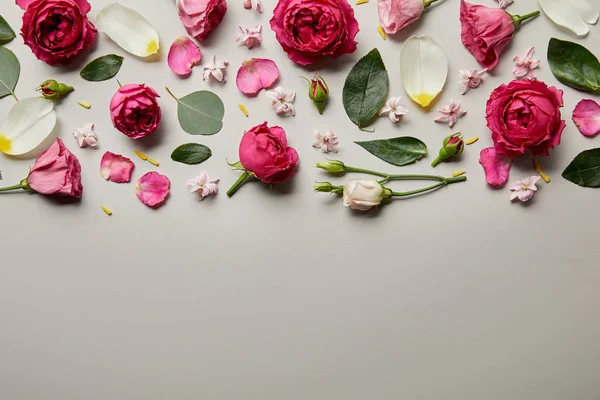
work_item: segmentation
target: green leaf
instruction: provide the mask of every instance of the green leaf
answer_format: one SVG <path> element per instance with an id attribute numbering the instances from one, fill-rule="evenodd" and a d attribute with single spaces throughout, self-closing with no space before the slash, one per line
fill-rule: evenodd
<path id="1" fill-rule="evenodd" d="M 385 103 L 387 98 L 389 87 L 389 77 L 378 49 L 374 49 L 358 61 L 354 66 L 346 79 L 343 90 L 343 104 L 349 118 L 360 128 L 364 128 L 370 124 Z"/>
<path id="2" fill-rule="evenodd" d="M 552 72 L 559 81 L 567 85 L 577 89 L 591 91 L 597 91 L 600 87 L 600 63 L 595 55 L 591 53 L 588 49 L 576 43 L 560 40 L 555 38 L 551 38 L 549 44 L 547 57 Z"/>
<path id="3" fill-rule="evenodd" d="M 221 99 L 215 93 L 208 91 L 197 91 L 179 99 L 172 95 L 178 102 L 178 116 L 179 122 L 183 130 L 192 135 L 211 135 L 217 133 L 222 129 L 224 113 L 224 105 Z"/>
<path id="4" fill-rule="evenodd" d="M 600 148 L 582 151 L 569 165 L 562 174 L 563 178 L 583 187 L 596 188 L 600 188 Z"/>
<path id="5" fill-rule="evenodd" d="M 81 77 L 86 80 L 95 82 L 108 80 L 116 75 L 120 70 L 124 58 L 114 54 L 110 54 L 98 58 L 92 61 L 84 67 L 80 73 Z"/>
<path id="6" fill-rule="evenodd" d="M 393 139 L 354 142 L 372 154 L 386 162 L 398 166 L 404 166 L 415 162 L 427 155 L 427 146 L 419 139 L 412 137 L 398 137 Z"/>
<path id="7" fill-rule="evenodd" d="M 205 161 L 211 157 L 212 153 L 210 149 L 206 146 L 201 144 L 195 143 L 189 143 L 180 146 L 176 148 L 173 152 L 171 156 L 172 160 L 186 164 L 193 165 L 199 164 Z"/>
<path id="8" fill-rule="evenodd" d="M 16 37 L 16 34 L 4 18 L 0 15 L 0 43 L 5 43 L 9 42 Z"/>
<path id="9" fill-rule="evenodd" d="M 16 97 L 14 94 L 15 87 L 19 79 L 20 71 L 20 64 L 17 58 L 13 52 L 5 47 L 0 47 L 0 99 L 11 94 Z"/>

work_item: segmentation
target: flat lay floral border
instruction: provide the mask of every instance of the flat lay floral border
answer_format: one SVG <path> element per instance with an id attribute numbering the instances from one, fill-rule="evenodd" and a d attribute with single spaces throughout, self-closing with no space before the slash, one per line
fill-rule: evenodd
<path id="1" fill-rule="evenodd" d="M 449 78 L 447 52 L 430 36 L 411 36 L 401 46 L 400 75 L 408 100 L 426 109 L 445 89 L 448 79 L 456 79 L 462 89 L 449 103 L 438 108 L 433 120 L 453 128 L 467 112 L 457 98 L 479 88 L 487 73 L 512 60 L 503 53 L 511 40 L 527 40 L 518 34 L 520 25 L 533 23 L 542 14 L 578 37 L 586 36 L 599 17 L 600 5 L 594 0 L 538 0 L 539 8 L 521 16 L 508 13 L 512 0 L 499 0 L 495 9 L 462 0 L 370 0 L 376 2 L 380 24 L 377 29 L 383 40 L 425 16 L 424 10 L 437 2 L 460 2 L 461 41 L 481 67 L 461 69 L 459 76 Z M 513 158 L 533 154 L 535 175 L 523 177 L 508 187 L 508 200 L 527 203 L 536 193 L 541 180 L 549 184 L 551 179 L 541 170 L 537 157 L 547 157 L 559 147 L 566 122 L 562 90 L 536 79 L 535 70 L 545 61 L 559 82 L 588 94 L 600 91 L 600 63 L 594 54 L 578 43 L 550 37 L 546 59 L 539 59 L 534 47 L 513 58 L 513 75 L 492 91 L 486 105 L 486 122 L 494 145 L 481 151 L 479 160 L 491 189 L 503 189 L 509 180 Z M 79 198 L 83 195 L 80 162 L 67 146 L 96 147 L 101 140 L 91 122 L 75 130 L 71 144 L 59 138 L 47 149 L 38 148 L 56 130 L 57 114 L 53 101 L 72 98 L 75 86 L 49 78 L 39 85 L 39 97 L 17 98 L 15 92 L 20 76 L 20 62 L 10 49 L 0 46 L 0 98 L 16 100 L 0 127 L 0 150 L 9 157 L 26 155 L 43 150 L 22 182 L 3 188 L 0 192 L 24 190 L 46 195 Z M 115 1 L 99 10 L 94 21 L 87 18 L 93 5 L 87 0 L 15 0 L 23 12 L 21 34 L 23 41 L 40 61 L 59 68 L 74 61 L 103 33 L 131 56 L 161 62 L 159 33 L 139 11 Z M 222 129 L 226 106 L 216 93 L 204 90 L 182 95 L 165 88 L 170 97 L 162 99 L 157 90 L 143 83 L 120 84 L 117 76 L 126 57 L 111 54 L 100 55 L 81 69 L 80 76 L 91 83 L 117 79 L 116 91 L 107 110 L 115 129 L 135 141 L 156 133 L 162 121 L 161 102 L 170 100 L 177 103 L 177 117 L 182 130 L 192 136 L 215 135 Z M 325 56 L 332 63 L 345 63 L 344 56 L 358 50 L 355 38 L 360 29 L 354 10 L 369 0 L 359 0 L 353 5 L 347 0 L 277 0 L 268 26 L 290 60 L 306 68 Z M 362 131 L 373 132 L 369 127 L 377 117 L 387 117 L 392 124 L 411 116 L 402 96 L 390 92 L 388 70 L 377 48 L 373 48 L 353 66 L 340 93 L 330 90 L 325 77 L 317 73 L 305 78 L 308 96 L 320 114 L 327 114 L 329 96 L 340 96 L 348 118 Z M 355 173 L 371 175 L 372 179 L 350 180 L 344 186 L 318 181 L 313 190 L 343 196 L 343 204 L 353 210 L 366 211 L 396 197 L 420 195 L 466 181 L 465 171 L 457 170 L 449 177 L 427 174 L 395 174 L 351 166 L 346 161 L 327 159 L 316 166 L 333 176 Z M 250 179 L 273 185 L 293 179 L 299 163 L 298 151 L 288 145 L 285 128 L 265 122 L 244 131 L 239 147 L 239 160 L 229 164 L 240 177 L 226 193 L 230 198 Z M 177 38 L 170 46 L 166 60 L 173 73 L 185 80 L 203 60 L 202 44 L 221 23 L 228 7 L 244 7 L 248 12 L 267 13 L 262 0 L 176 0 L 176 9 L 188 35 Z M 276 115 L 296 116 L 296 92 L 278 85 L 280 73 L 276 60 L 251 57 L 236 68 L 235 85 L 244 96 L 254 97 L 264 90 Z M 398 167 L 420 162 L 430 152 L 419 138 L 404 136 L 390 139 L 361 141 L 355 144 L 381 160 Z M 600 148 L 583 150 L 564 170 L 562 177 L 582 187 L 600 188 Z M 170 178 L 153 170 L 138 179 L 134 192 L 142 203 L 152 208 L 164 205 L 171 189 Z M 600 105 L 592 98 L 582 98 L 573 110 L 571 120 L 583 135 L 590 138 L 600 133 Z M 100 177 L 117 184 L 129 184 L 135 163 L 121 154 L 105 151 L 100 164 Z M 445 138 L 430 166 L 459 157 L 479 138 L 453 133 Z M 191 141 L 172 150 L 171 161 L 191 165 L 201 164 L 213 155 L 210 147 Z M 189 191 L 203 198 L 218 195 L 220 180 L 204 171 L 186 181 Z M 213 54 L 202 68 L 202 80 L 225 84 L 229 62 Z M 240 25 L 235 41 L 249 49 L 261 46 L 266 29 L 262 24 L 251 26 Z M 334 131 L 314 131 L 314 147 L 326 154 L 337 153 L 340 140 Z M 421 189 L 397 193 L 387 185 L 398 180 L 431 181 Z M 13 41 L 18 35 L 0 15 L 0 45 Z M 158 167 L 160 163 L 147 154 L 135 150 L 138 159 Z M 241 103 L 238 111 L 248 116 L 247 108 Z M 80 107 L 89 109 L 92 105 L 79 100 Z M 105 206 L 100 206 L 110 216 L 113 212 Z"/>

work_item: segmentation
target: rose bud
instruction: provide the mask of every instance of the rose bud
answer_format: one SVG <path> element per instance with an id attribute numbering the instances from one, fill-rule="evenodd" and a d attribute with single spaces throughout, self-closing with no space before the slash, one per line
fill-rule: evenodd
<path id="1" fill-rule="evenodd" d="M 354 210 L 362 211 L 366 211 L 373 207 L 377 206 L 385 199 L 392 198 L 392 191 L 389 189 L 384 187 L 376 181 L 368 180 L 352 180 L 344 186 L 343 193 L 343 198 L 344 206 L 348 207 Z"/>
<path id="2" fill-rule="evenodd" d="M 432 166 L 435 167 L 441 162 L 453 157 L 460 155 L 464 150 L 465 144 L 461 133 L 456 133 L 444 139 L 442 150 L 440 150 L 439 155 L 432 163 Z"/>
<path id="3" fill-rule="evenodd" d="M 333 185 L 329 182 L 317 182 L 314 186 L 314 190 L 317 192 L 323 192 L 330 193 L 339 194 L 343 193 L 343 187 L 341 186 L 335 186 Z"/>
<path id="4" fill-rule="evenodd" d="M 49 100 L 56 100 L 74 90 L 74 88 L 65 84 L 57 82 L 56 80 L 50 79 L 43 82 L 37 90 L 41 93 L 43 97 Z"/>
<path id="5" fill-rule="evenodd" d="M 346 168 L 344 163 L 338 160 L 329 160 L 326 162 L 320 162 L 316 164 L 316 167 L 324 170 L 333 174 L 345 172 Z"/>
<path id="6" fill-rule="evenodd" d="M 323 77 L 316 72 L 313 77 L 310 81 L 308 79 L 303 77 L 309 84 L 309 98 L 313 101 L 317 108 L 320 114 L 323 114 L 326 102 L 329 96 L 329 89 Z"/>

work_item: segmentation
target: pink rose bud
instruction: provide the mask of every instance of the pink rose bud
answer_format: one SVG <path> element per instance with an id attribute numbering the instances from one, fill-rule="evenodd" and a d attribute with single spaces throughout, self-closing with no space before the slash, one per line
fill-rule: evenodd
<path id="1" fill-rule="evenodd" d="M 41 93 L 43 97 L 49 100 L 56 100 L 74 90 L 74 88 L 65 84 L 57 82 L 56 80 L 48 80 L 43 83 L 40 86 L 37 90 Z"/>
<path id="2" fill-rule="evenodd" d="M 210 34 L 221 22 L 227 10 L 227 4 L 226 0 L 177 0 L 180 19 L 189 35 L 194 37 L 199 40 L 205 40 Z"/>
<path id="3" fill-rule="evenodd" d="M 440 150 L 439 155 L 432 163 L 432 166 L 435 167 L 441 162 L 456 156 L 460 155 L 464 150 L 465 144 L 461 133 L 456 133 L 444 139 L 442 150 Z"/>
<path id="4" fill-rule="evenodd" d="M 113 97 L 110 104 L 111 119 L 115 128 L 127 136 L 133 139 L 137 139 L 142 138 L 156 131 L 161 121 L 161 110 L 157 100 L 159 96 L 155 90 L 143 84 L 129 84 L 121 87 Z"/>
<path id="5" fill-rule="evenodd" d="M 317 108 L 320 114 L 323 114 L 326 102 L 329 96 L 329 89 L 323 77 L 316 72 L 310 81 L 306 78 L 302 78 L 309 82 L 309 98 L 313 101 Z"/>
<path id="6" fill-rule="evenodd" d="M 420 19 L 426 7 L 428 7 L 437 0 L 378 0 L 378 11 L 381 26 L 387 34 L 394 34 L 409 25 Z"/>

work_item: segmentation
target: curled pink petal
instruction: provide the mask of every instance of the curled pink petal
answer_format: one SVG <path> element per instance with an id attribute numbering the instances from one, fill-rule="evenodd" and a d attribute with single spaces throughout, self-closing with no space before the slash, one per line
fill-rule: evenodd
<path id="1" fill-rule="evenodd" d="M 136 195 L 141 202 L 150 207 L 154 207 L 164 202 L 169 193 L 170 187 L 170 182 L 169 178 L 154 171 L 146 174 L 139 178 L 136 187 Z"/>
<path id="2" fill-rule="evenodd" d="M 592 137 L 600 133 L 600 105 L 592 99 L 585 99 L 580 101 L 574 109 L 572 119 L 575 124 L 583 135 L 587 137 Z"/>
<path id="3" fill-rule="evenodd" d="M 198 64 L 201 60 L 202 56 L 200 48 L 190 39 L 187 37 L 183 36 L 176 39 L 171 46 L 168 56 L 168 65 L 175 74 L 182 76 L 186 76 L 191 75 L 192 67 Z"/>
<path id="4" fill-rule="evenodd" d="M 484 168 L 486 176 L 486 182 L 490 185 L 496 188 L 499 188 L 505 185 L 508 180 L 511 167 L 511 163 L 510 159 L 497 153 L 496 149 L 493 147 L 482 149 L 480 156 L 480 163 Z"/>
<path id="5" fill-rule="evenodd" d="M 131 181 L 131 175 L 135 165 L 129 158 L 107 151 L 103 156 L 101 160 L 100 171 L 103 178 L 116 183 L 126 183 Z"/>
<path id="6" fill-rule="evenodd" d="M 252 59 L 244 61 L 237 74 L 236 83 L 239 90 L 244 94 L 248 96 L 256 96 L 260 90 L 268 88 L 272 86 L 276 82 L 279 77 L 279 71 L 275 62 L 269 59 L 253 58 Z"/>

